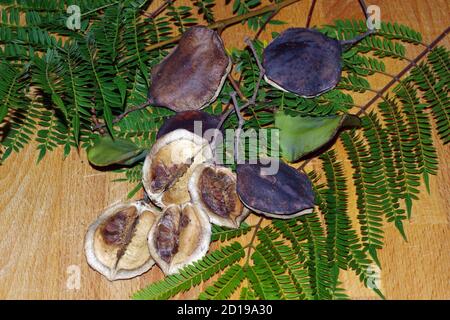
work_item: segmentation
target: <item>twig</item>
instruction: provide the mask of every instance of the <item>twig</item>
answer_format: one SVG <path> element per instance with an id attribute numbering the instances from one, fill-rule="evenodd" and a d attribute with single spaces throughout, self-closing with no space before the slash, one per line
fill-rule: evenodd
<path id="1" fill-rule="evenodd" d="M 173 4 L 176 0 L 165 0 L 156 10 L 151 13 L 143 13 L 143 15 L 149 19 L 154 19 L 166 9 L 169 5 Z"/>
<path id="2" fill-rule="evenodd" d="M 236 129 L 235 136 L 235 137 L 234 158 L 236 163 L 238 163 L 240 158 L 239 157 L 239 144 L 241 132 L 245 121 L 241 114 L 241 110 L 239 107 L 236 97 L 236 92 L 232 91 L 230 94 L 231 99 L 233 103 L 234 109 L 238 119 L 238 128 Z"/>
<path id="3" fill-rule="evenodd" d="M 265 29 L 271 20 L 278 14 L 279 10 L 276 10 L 271 13 L 271 14 L 266 20 L 263 24 L 259 29 L 255 35 L 253 39 L 253 40 L 257 40 L 262 33 Z"/>
<path id="4" fill-rule="evenodd" d="M 257 10 L 254 10 L 242 15 L 236 16 L 218 21 L 207 26 L 208 28 L 213 29 L 224 29 L 230 26 L 241 22 L 250 18 L 264 14 L 268 12 L 277 11 L 281 10 L 283 8 L 300 1 L 301 0 L 286 0 L 281 2 L 268 5 Z M 148 46 L 147 49 L 149 51 L 163 47 L 180 41 L 181 35 L 176 36 L 176 37 Z"/>
<path id="5" fill-rule="evenodd" d="M 91 117 L 92 123 L 96 126 L 97 126 L 101 123 L 98 121 L 97 114 L 97 110 L 94 109 L 96 108 L 91 108 Z"/>
<path id="6" fill-rule="evenodd" d="M 306 160 L 300 165 L 301 166 L 297 169 L 300 170 L 306 173 L 305 170 L 306 165 L 311 162 L 313 158 L 311 158 Z"/>
<path id="7" fill-rule="evenodd" d="M 265 218 L 261 217 L 255 226 L 255 228 L 252 237 L 247 245 L 248 247 L 247 256 L 245 265 L 248 265 L 250 259 L 251 249 L 253 248 L 253 244 L 256 238 L 257 233 L 264 219 Z"/>
<path id="8" fill-rule="evenodd" d="M 306 25 L 306 28 L 309 28 L 310 26 L 311 21 L 313 13 L 315 8 L 316 2 L 318 0 L 313 0 L 309 11 L 308 13 Z"/>
<path id="9" fill-rule="evenodd" d="M 239 85 L 234 79 L 231 75 L 229 73 L 227 77 L 235 91 L 236 91 L 241 100 L 246 100 L 246 98 L 240 89 Z"/>
<path id="10" fill-rule="evenodd" d="M 254 91 L 250 100 L 248 100 L 245 104 L 240 107 L 240 112 L 248 107 L 255 105 L 256 101 L 256 97 L 259 90 L 260 85 L 265 73 L 265 71 L 260 60 L 252 43 L 249 39 L 244 40 L 250 48 L 254 56 L 259 69 L 260 69 L 260 74 L 256 84 L 255 85 Z M 221 128 L 226 120 L 231 114 L 236 109 L 230 108 L 225 110 L 222 115 L 221 119 L 216 129 L 217 130 Z M 218 133 L 217 131 L 213 139 L 212 143 L 216 148 L 215 143 Z M 239 88 L 239 84 L 235 84 L 238 86 Z"/>
<path id="11" fill-rule="evenodd" d="M 366 20 L 368 20 L 368 17 L 367 6 L 364 0 L 358 0 L 362 10 L 364 14 Z"/>
<path id="12" fill-rule="evenodd" d="M 260 85 L 265 73 L 265 71 L 255 49 L 251 40 L 247 38 L 245 41 L 250 48 L 254 56 L 259 69 L 260 69 L 260 74 L 256 84 L 255 87 L 251 100 L 248 103 L 253 106 L 256 102 L 256 98 Z"/>
<path id="13" fill-rule="evenodd" d="M 130 108 L 121 114 L 115 117 L 112 122 L 114 124 L 118 122 L 122 119 L 127 115 L 132 112 L 144 109 L 150 105 L 151 103 L 151 99 L 146 99 L 148 100 L 144 103 L 140 105 Z M 106 126 L 107 125 L 98 123 L 93 127 L 93 131 L 96 131 L 106 127 Z"/>
<path id="14" fill-rule="evenodd" d="M 367 36 L 371 35 L 376 33 L 376 30 L 372 29 L 370 29 L 364 33 L 359 35 L 352 39 L 346 40 L 341 40 L 339 41 L 342 46 L 352 46 Z"/>
<path id="15" fill-rule="evenodd" d="M 450 27 L 447 27 L 440 35 L 415 58 L 409 62 L 409 64 L 403 69 L 380 90 L 376 94 L 376 95 L 361 108 L 356 115 L 359 116 L 381 97 L 389 90 L 391 86 L 395 84 L 404 75 L 413 67 L 416 66 L 419 61 L 424 57 L 441 41 L 445 38 L 450 31 Z"/>
<path id="16" fill-rule="evenodd" d="M 109 3 L 100 7 L 96 8 L 93 9 L 89 11 L 82 14 L 81 13 L 81 17 L 83 17 L 91 14 L 96 12 L 107 8 L 118 4 L 120 3 L 120 1 L 116 1 L 116 2 Z"/>

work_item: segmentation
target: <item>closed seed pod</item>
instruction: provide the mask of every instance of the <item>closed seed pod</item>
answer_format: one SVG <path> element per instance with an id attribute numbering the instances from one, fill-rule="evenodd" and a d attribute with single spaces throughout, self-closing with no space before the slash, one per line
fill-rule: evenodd
<path id="1" fill-rule="evenodd" d="M 300 28 L 289 28 L 282 33 L 266 47 L 263 53 L 263 64 L 265 71 L 265 80 L 273 86 L 281 90 L 291 92 L 306 98 L 315 97 L 334 88 L 340 80 L 342 68 L 341 61 L 341 53 L 345 50 L 361 40 L 365 37 L 374 33 L 374 30 L 369 30 L 363 34 L 356 36 L 355 39 L 338 41 L 327 36 L 314 29 Z"/>
<path id="2" fill-rule="evenodd" d="M 201 109 L 214 101 L 217 97 L 231 68 L 231 60 L 227 55 L 224 48 L 222 40 L 216 31 L 200 26 L 195 26 L 187 30 L 182 36 L 178 44 L 170 54 L 159 64 L 152 69 L 152 84 L 149 92 L 149 96 L 153 104 L 166 107 L 176 112 Z"/>
<path id="3" fill-rule="evenodd" d="M 211 226 L 206 215 L 194 205 L 190 203 L 180 205 L 171 205 L 166 208 L 158 220 L 153 226 L 148 237 L 148 245 L 150 253 L 165 274 L 167 275 L 175 273 L 183 267 L 203 257 L 208 250 L 210 242 L 211 232 Z"/>
<path id="4" fill-rule="evenodd" d="M 155 204 L 163 208 L 170 204 L 182 204 L 191 200 L 188 190 L 188 183 L 193 171 L 197 165 L 209 160 L 213 157 L 211 148 L 207 141 L 191 132 L 183 129 L 178 129 L 165 135 L 156 142 L 146 157 L 143 168 L 143 185 L 148 196 Z"/>
<path id="5" fill-rule="evenodd" d="M 150 230 L 160 213 L 154 208 L 140 201 L 128 203 L 119 203 L 109 208 L 102 214 L 98 218 L 95 222 L 91 224 L 85 237 L 85 252 L 88 264 L 94 269 L 106 277 L 109 281 L 132 278 L 149 270 L 153 266 L 154 261 L 150 254 L 147 243 L 147 236 Z"/>
<path id="6" fill-rule="evenodd" d="M 220 117 L 198 110 L 188 111 L 180 112 L 168 118 L 163 124 L 158 131 L 156 138 L 158 139 L 168 133 L 173 131 L 177 129 L 184 129 L 202 136 L 204 136 L 205 131 L 217 128 L 220 122 Z M 198 123 L 196 128 L 196 121 Z M 202 127 L 198 127 L 200 125 Z"/>
<path id="7" fill-rule="evenodd" d="M 264 166 L 259 163 L 255 164 L 237 164 L 237 192 L 242 202 L 253 211 L 269 217 L 284 219 L 288 219 L 313 212 L 314 202 L 314 194 L 311 183 L 306 174 L 301 173 L 283 162 L 279 160 L 279 166 L 276 174 L 263 174 Z M 272 161 L 278 161 L 276 158 Z"/>
<path id="8" fill-rule="evenodd" d="M 312 29 L 298 28 L 289 28 L 282 33 L 265 48 L 263 55 L 263 64 L 265 71 L 265 79 L 268 83 L 281 90 L 291 92 L 304 97 L 314 97 L 335 87 L 339 81 L 341 76 L 341 55 L 342 49 L 339 41 L 328 37 L 321 33 Z"/>
<path id="9" fill-rule="evenodd" d="M 211 222 L 217 225 L 232 228 L 238 228 L 240 224 L 249 214 L 249 210 L 242 204 L 236 191 L 236 175 L 228 168 L 218 166 L 211 164 L 201 164 L 195 169 L 189 181 L 189 191 L 192 201 L 203 211 L 208 215 Z"/>

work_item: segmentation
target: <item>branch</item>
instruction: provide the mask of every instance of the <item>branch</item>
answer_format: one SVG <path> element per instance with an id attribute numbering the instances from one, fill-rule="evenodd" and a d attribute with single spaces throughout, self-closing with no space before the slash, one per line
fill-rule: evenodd
<path id="1" fill-rule="evenodd" d="M 235 112 L 238 118 L 238 128 L 236 129 L 235 136 L 235 137 L 234 158 L 236 163 L 238 163 L 239 155 L 239 145 L 240 135 L 245 121 L 241 114 L 241 109 L 238 104 L 236 97 L 236 92 L 232 91 L 234 92 L 229 93 L 232 100 Z"/>
<path id="2" fill-rule="evenodd" d="M 143 104 L 130 108 L 121 114 L 115 117 L 112 122 L 114 124 L 118 122 L 124 118 L 127 115 L 132 112 L 144 109 L 150 105 L 151 103 L 151 99 L 147 99 Z M 107 126 L 104 124 L 97 123 L 92 129 L 94 131 L 100 130 L 105 127 Z"/>
<path id="3" fill-rule="evenodd" d="M 254 10 L 242 15 L 236 16 L 226 19 L 218 21 L 207 26 L 208 28 L 213 29 L 224 29 L 230 26 L 251 18 L 257 16 L 267 13 L 267 12 L 278 11 L 285 7 L 300 1 L 301 0 L 284 0 L 284 1 L 263 7 L 257 10 Z M 177 42 L 181 39 L 181 35 L 177 35 L 179 36 L 155 44 L 147 47 L 147 50 L 151 51 Z"/>
<path id="4" fill-rule="evenodd" d="M 143 15 L 149 19 L 154 19 L 165 10 L 168 6 L 173 4 L 176 0 L 165 0 L 156 10 L 151 13 L 143 13 Z"/>
<path id="5" fill-rule="evenodd" d="M 256 224 L 255 227 L 252 237 L 249 243 L 247 244 L 248 248 L 246 261 L 245 265 L 248 265 L 249 263 L 251 251 L 252 247 L 253 249 L 253 244 L 256 238 L 258 230 L 259 230 L 264 219 L 265 218 L 261 217 L 260 218 Z"/>
<path id="6" fill-rule="evenodd" d="M 450 27 L 447 27 L 440 35 L 415 58 L 409 62 L 407 66 L 402 70 L 385 85 L 381 90 L 377 92 L 375 96 L 360 109 L 356 115 L 359 116 L 381 97 L 402 77 L 424 57 L 441 41 L 445 38 L 450 31 Z"/>
<path id="7" fill-rule="evenodd" d="M 82 14 L 81 13 L 81 17 L 84 17 L 97 12 L 98 11 L 105 9 L 112 6 L 117 5 L 121 2 L 119 1 L 115 1 L 117 2 L 114 2 L 98 7 L 91 10 Z"/>
<path id="8" fill-rule="evenodd" d="M 368 20 L 367 6 L 364 0 L 358 0 L 364 15 L 366 20 Z"/>
<path id="9" fill-rule="evenodd" d="M 271 14 L 266 20 L 263 24 L 259 29 L 255 35 L 253 39 L 253 40 L 257 40 L 271 20 L 278 14 L 279 10 L 276 10 L 271 13 Z"/>
<path id="10" fill-rule="evenodd" d="M 246 98 L 240 89 L 239 85 L 232 76 L 230 72 L 227 76 L 228 79 L 233 88 L 237 93 L 241 100 L 246 100 Z"/>
<path id="11" fill-rule="evenodd" d="M 313 0 L 309 11 L 308 13 L 306 25 L 306 28 L 309 28 L 310 26 L 311 21 L 312 17 L 315 7 L 317 0 Z"/>
<path id="12" fill-rule="evenodd" d="M 247 43 L 251 50 L 254 56 L 259 69 L 260 69 L 260 74 L 254 89 L 254 91 L 250 100 L 248 100 L 245 104 L 240 107 L 240 111 L 241 111 L 247 108 L 247 107 L 255 105 L 256 101 L 256 97 L 259 90 L 260 85 L 265 73 L 265 71 L 254 47 L 251 41 L 248 38 L 244 41 Z M 229 109 L 225 111 L 222 115 L 221 119 L 216 129 L 217 130 L 221 128 L 226 120 L 231 114 L 236 109 L 230 108 Z M 215 145 L 216 135 L 213 140 L 212 144 Z M 239 84 L 235 84 L 238 86 L 239 88 Z"/>

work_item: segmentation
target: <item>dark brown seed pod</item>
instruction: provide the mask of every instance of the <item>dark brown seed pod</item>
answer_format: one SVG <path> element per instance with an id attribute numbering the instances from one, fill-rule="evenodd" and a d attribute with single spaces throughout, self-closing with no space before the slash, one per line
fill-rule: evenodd
<path id="1" fill-rule="evenodd" d="M 231 228 L 238 228 L 240 224 L 249 214 L 249 210 L 242 204 L 236 191 L 236 175 L 228 168 L 205 163 L 198 166 L 194 171 L 189 182 L 189 191 L 193 203 L 194 203 L 209 216 L 210 221 L 215 224 L 221 226 L 225 226 Z"/>
<path id="2" fill-rule="evenodd" d="M 176 112 L 201 109 L 214 101 L 217 97 L 231 68 L 231 61 L 225 51 L 222 40 L 216 31 L 200 26 L 196 26 L 190 28 L 184 33 L 177 46 L 162 62 L 153 68 L 152 73 L 152 84 L 150 88 L 149 95 L 153 104 L 166 107 Z"/>
<path id="3" fill-rule="evenodd" d="M 311 183 L 306 175 L 297 171 L 279 159 L 279 166 L 275 174 L 269 174 L 265 175 L 263 171 L 267 171 L 267 167 L 259 163 L 255 164 L 237 164 L 237 191 L 240 198 L 243 203 L 254 212 L 270 217 L 285 219 L 291 218 L 312 212 L 314 205 L 314 194 Z M 274 159 L 271 161 L 278 161 Z"/>
<path id="4" fill-rule="evenodd" d="M 211 226 L 206 215 L 194 205 L 190 203 L 180 205 L 171 205 L 166 208 L 158 220 L 153 226 L 148 236 L 148 245 L 151 255 L 166 275 L 175 273 L 184 266 L 202 258 L 206 253 L 209 247 L 211 232 Z"/>
<path id="5" fill-rule="evenodd" d="M 265 71 L 265 79 L 268 83 L 281 90 L 291 92 L 304 97 L 314 97 L 323 93 L 335 87 L 339 81 L 341 76 L 341 57 L 342 47 L 340 42 L 312 29 L 300 28 L 289 28 L 282 33 L 266 47 L 263 53 L 263 64 Z"/>
<path id="6" fill-rule="evenodd" d="M 189 131 L 195 134 L 195 122 L 201 122 L 201 136 L 203 137 L 204 133 L 208 130 L 217 128 L 221 120 L 219 116 L 212 115 L 206 112 L 198 110 L 194 110 L 192 111 L 188 111 L 180 112 L 175 115 L 168 118 L 163 124 L 160 128 L 157 134 L 156 138 L 158 139 L 168 133 L 178 129 L 184 129 Z"/>
<path id="7" fill-rule="evenodd" d="M 154 263 L 149 251 L 147 244 L 147 236 L 150 230 L 160 213 L 154 208 L 140 201 L 129 203 L 120 203 L 109 208 L 89 227 L 85 239 L 85 252 L 88 264 L 94 269 L 102 274 L 110 280 L 128 279 L 139 275 L 150 269 Z"/>

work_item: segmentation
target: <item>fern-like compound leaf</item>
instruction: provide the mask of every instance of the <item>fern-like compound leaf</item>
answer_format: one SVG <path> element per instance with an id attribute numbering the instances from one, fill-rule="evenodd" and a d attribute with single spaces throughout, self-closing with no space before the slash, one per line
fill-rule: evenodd
<path id="1" fill-rule="evenodd" d="M 153 283 L 147 287 L 139 291 L 133 295 L 133 299 L 146 300 L 161 300 L 170 298 L 177 294 L 188 290 L 193 287 L 210 278 L 216 273 L 237 262 L 244 256 L 244 249 L 238 242 L 234 242 L 233 244 L 223 247 L 208 254 L 200 260 L 183 268 L 179 273 L 165 277 L 163 280 Z"/>

